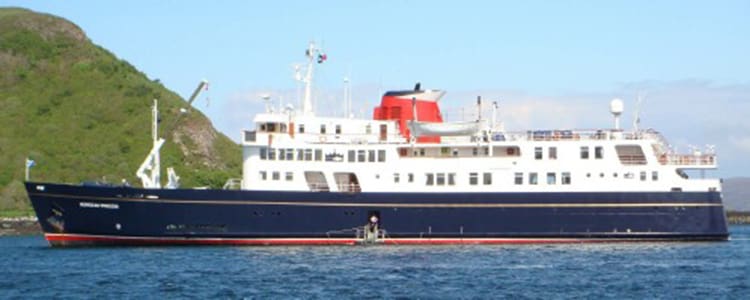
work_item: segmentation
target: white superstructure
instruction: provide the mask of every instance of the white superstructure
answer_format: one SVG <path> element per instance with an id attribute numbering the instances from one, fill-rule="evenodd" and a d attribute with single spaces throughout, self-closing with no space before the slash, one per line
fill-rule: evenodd
<path id="1" fill-rule="evenodd" d="M 720 182 L 716 179 L 689 179 L 685 171 L 691 169 L 707 170 L 717 168 L 716 156 L 712 149 L 684 154 L 674 153 L 662 135 L 652 130 L 625 131 L 619 128 L 619 117 L 623 110 L 622 100 L 611 102 L 611 110 L 616 120 L 614 129 L 576 130 L 539 130 L 520 132 L 499 131 L 488 127 L 483 120 L 475 120 L 481 126 L 451 125 L 464 135 L 446 134 L 436 143 L 417 142 L 404 133 L 400 121 L 418 122 L 427 134 L 442 134 L 441 121 L 430 124 L 411 116 L 382 120 L 318 117 L 313 114 L 310 87 L 313 72 L 308 72 L 305 81 L 305 97 L 302 111 L 289 110 L 278 112 L 267 111 L 254 118 L 255 129 L 244 131 L 242 140 L 243 152 L 243 174 L 241 188 L 247 190 L 321 191 L 342 192 L 445 192 L 454 193 L 529 192 L 596 192 L 613 191 L 636 192 L 695 191 L 720 191 Z M 436 105 L 439 98 L 432 97 L 437 91 L 422 91 L 417 88 L 413 93 L 415 98 L 422 96 Z M 313 54 L 319 52 L 312 44 L 308 50 L 308 70 L 312 70 Z M 478 128 L 467 135 L 466 128 Z"/>

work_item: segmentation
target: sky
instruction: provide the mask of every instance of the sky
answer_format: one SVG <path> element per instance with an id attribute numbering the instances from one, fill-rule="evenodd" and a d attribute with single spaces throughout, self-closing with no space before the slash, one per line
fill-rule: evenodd
<path id="1" fill-rule="evenodd" d="M 349 78 L 356 115 L 370 117 L 383 91 L 412 88 L 417 81 L 425 88 L 449 91 L 441 105 L 445 116 L 460 118 L 478 95 L 500 104 L 500 118 L 508 130 L 567 128 L 610 128 L 609 100 L 620 97 L 625 103 L 624 128 L 631 129 L 637 96 L 643 97 L 640 112 L 641 128 L 653 128 L 663 133 L 678 151 L 686 152 L 692 147 L 716 146 L 720 170 L 709 173 L 717 177 L 750 176 L 750 31 L 750 1 L 337 1 L 0 1 L 0 6 L 18 6 L 63 17 L 79 25 L 92 41 L 134 65 L 152 79 L 159 79 L 166 87 L 187 98 L 201 79 L 208 79 L 211 87 L 196 100 L 195 107 L 205 113 L 219 130 L 238 142 L 241 130 L 252 128 L 252 116 L 265 108 L 258 95 L 271 93 L 273 101 L 298 105 L 293 63 L 304 63 L 304 49 L 313 40 L 327 53 L 328 61 L 316 67 L 315 105 L 319 114 L 342 115 L 344 77 Z"/>

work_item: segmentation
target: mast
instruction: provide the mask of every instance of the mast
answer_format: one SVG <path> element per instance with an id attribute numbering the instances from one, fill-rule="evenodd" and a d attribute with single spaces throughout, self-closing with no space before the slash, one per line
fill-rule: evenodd
<path id="1" fill-rule="evenodd" d="M 313 69 L 315 66 L 315 54 L 320 51 L 315 47 L 315 43 L 311 42 L 304 54 L 307 56 L 307 68 L 305 76 L 306 77 L 302 80 L 305 84 L 305 93 L 304 97 L 302 101 L 302 114 L 306 116 L 311 116 L 315 114 L 313 110 L 312 101 L 312 91 Z"/>
<path id="2" fill-rule="evenodd" d="M 142 184 L 144 188 L 161 188 L 160 179 L 160 149 L 166 140 L 158 137 L 158 100 L 154 99 L 154 105 L 152 109 L 152 135 L 153 145 L 151 150 L 135 174 L 142 180 Z M 147 170 L 151 174 L 146 174 Z"/>

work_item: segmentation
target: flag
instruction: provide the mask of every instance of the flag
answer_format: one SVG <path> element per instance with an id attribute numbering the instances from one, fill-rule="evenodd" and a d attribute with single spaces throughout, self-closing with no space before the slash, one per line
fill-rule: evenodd
<path id="1" fill-rule="evenodd" d="M 31 167 L 35 166 L 35 161 L 27 158 L 26 163 L 27 168 L 31 168 Z"/>
<path id="2" fill-rule="evenodd" d="M 319 64 L 325 62 L 323 61 L 327 60 L 327 55 L 324 53 L 320 54 L 319 53 L 317 61 Z"/>

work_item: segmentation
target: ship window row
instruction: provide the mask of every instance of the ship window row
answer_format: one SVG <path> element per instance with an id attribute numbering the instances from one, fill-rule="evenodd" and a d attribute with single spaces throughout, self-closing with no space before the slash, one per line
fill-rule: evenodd
<path id="1" fill-rule="evenodd" d="M 270 180 L 268 175 L 269 171 L 260 171 L 259 174 L 260 180 L 264 181 L 269 180 L 276 181 L 280 181 L 281 179 L 281 175 L 282 173 L 278 171 L 273 171 L 269 173 L 271 173 Z M 284 180 L 287 181 L 293 181 L 293 172 L 284 172 Z"/>
<path id="2" fill-rule="evenodd" d="M 347 162 L 385 162 L 386 158 L 386 154 L 385 150 L 348 150 L 347 155 Z"/>
<path id="3" fill-rule="evenodd" d="M 647 181 L 649 177 L 649 173 L 646 171 L 641 171 L 639 175 L 640 182 L 641 181 Z M 659 172 L 657 171 L 651 171 L 650 176 L 651 181 L 658 181 L 659 179 Z M 634 179 L 636 178 L 636 174 L 632 172 L 627 172 L 623 173 L 623 178 L 626 179 Z M 606 174 L 602 172 L 598 174 L 600 178 L 604 178 Z M 619 177 L 619 174 L 616 172 L 612 174 L 612 177 L 617 178 Z M 593 175 L 591 173 L 587 173 L 585 177 L 589 178 Z"/>
<path id="4" fill-rule="evenodd" d="M 456 177 L 456 173 L 426 173 L 426 185 L 429 186 L 437 185 L 438 186 L 446 186 L 444 185 L 454 186 L 456 183 L 455 179 Z"/>
<path id="5" fill-rule="evenodd" d="M 303 161 L 323 161 L 323 154 L 322 149 L 308 149 L 278 148 L 273 148 L 262 147 L 260 150 L 260 160 L 279 160 L 281 161 L 286 160 L 290 161 L 294 160 Z"/>
<path id="6" fill-rule="evenodd" d="M 294 160 L 301 161 L 324 161 L 343 162 L 343 155 L 338 153 L 326 154 L 324 158 L 322 149 L 311 149 L 275 148 L 270 148 L 262 147 L 260 150 L 260 160 L 267 160 L 292 161 Z M 347 160 L 350 162 L 385 162 L 386 158 L 386 150 L 349 150 Z"/>
<path id="7" fill-rule="evenodd" d="M 393 175 L 394 183 L 400 183 L 401 181 L 401 177 L 399 173 L 394 173 Z M 406 179 L 407 182 L 409 183 L 413 183 L 414 181 L 414 174 L 412 173 L 408 173 Z"/>
<path id="8" fill-rule="evenodd" d="M 541 173 L 535 172 L 529 172 L 527 178 L 527 184 L 532 185 L 540 185 L 540 176 L 545 176 L 544 178 L 547 185 L 554 185 L 559 184 L 566 185 L 570 185 L 572 181 L 570 172 L 563 172 L 559 173 L 559 182 L 558 179 L 558 173 L 554 172 Z M 514 175 L 514 185 L 523 185 L 525 177 L 523 172 L 515 172 Z"/>
<path id="9" fill-rule="evenodd" d="M 548 147 L 547 150 L 547 159 L 554 160 L 558 159 L 557 158 L 557 147 Z M 543 159 L 543 155 L 544 151 L 543 147 L 535 147 L 534 155 L 536 160 L 540 160 Z"/>
<path id="10" fill-rule="evenodd" d="M 580 158 L 583 159 L 590 159 L 590 147 L 588 146 L 581 146 L 580 149 Z M 603 159 L 604 151 L 602 146 L 595 146 L 594 149 L 594 159 Z"/>

